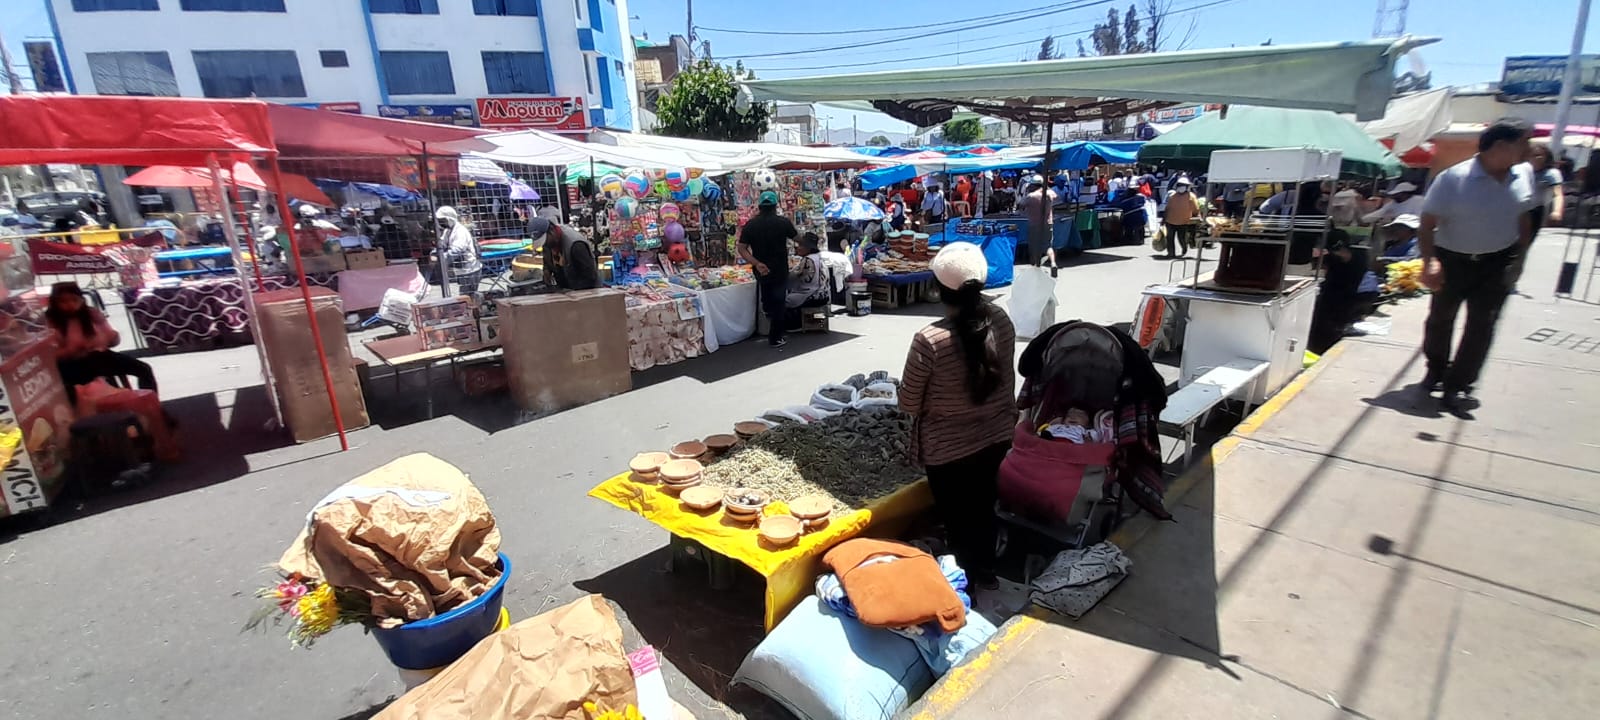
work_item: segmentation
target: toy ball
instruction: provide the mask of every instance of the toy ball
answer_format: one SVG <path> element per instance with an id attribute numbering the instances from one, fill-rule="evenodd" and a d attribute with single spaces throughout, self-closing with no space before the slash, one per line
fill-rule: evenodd
<path id="1" fill-rule="evenodd" d="M 709 201 L 714 201 L 722 197 L 723 192 L 719 185 L 713 181 L 709 180 L 704 180 L 704 185 L 702 197 Z"/>
<path id="2" fill-rule="evenodd" d="M 664 179 L 670 189 L 675 191 L 684 187 L 688 180 L 687 173 L 684 169 L 672 169 L 665 173 Z"/>
<path id="3" fill-rule="evenodd" d="M 691 180 L 700 178 L 704 172 L 701 168 L 691 168 L 686 168 L 686 175 Z"/>
<path id="4" fill-rule="evenodd" d="M 672 191 L 671 195 L 671 199 L 676 202 L 683 203 L 689 201 L 692 196 L 687 187 Z"/>
<path id="5" fill-rule="evenodd" d="M 617 200 L 615 204 L 615 209 L 619 217 L 625 219 L 631 219 L 637 217 L 640 211 L 640 204 L 634 197 L 624 197 Z"/>
<path id="6" fill-rule="evenodd" d="M 752 182 L 754 188 L 757 193 L 767 191 L 776 191 L 778 188 L 777 178 L 771 170 L 765 169 L 755 172 Z"/>
<path id="7" fill-rule="evenodd" d="M 641 198 L 649 194 L 650 188 L 650 180 L 640 171 L 630 170 L 624 180 L 624 190 L 629 197 L 636 198 Z"/>
<path id="8" fill-rule="evenodd" d="M 667 252 L 667 257 L 669 261 L 676 263 L 688 262 L 691 258 L 686 244 L 679 242 L 672 245 Z"/>
<path id="9" fill-rule="evenodd" d="M 695 197 L 699 196 L 703 193 L 705 186 L 705 181 L 698 177 L 694 177 L 687 182 L 686 186 L 686 190 L 690 196 Z"/>
<path id="10" fill-rule="evenodd" d="M 624 181 L 621 176 L 614 174 L 608 174 L 601 177 L 598 182 L 597 187 L 600 193 L 609 198 L 615 199 L 621 197 L 624 193 Z"/>
<path id="11" fill-rule="evenodd" d="M 664 180 L 660 180 L 655 182 L 652 187 L 652 194 L 664 198 L 670 197 L 671 191 Z"/>
<path id="12" fill-rule="evenodd" d="M 675 221 L 665 223 L 662 229 L 662 235 L 664 239 L 669 242 L 682 242 L 685 235 L 685 230 L 681 224 Z"/>
<path id="13" fill-rule="evenodd" d="M 662 221 L 667 222 L 678 220 L 681 216 L 681 210 L 678 205 L 671 203 L 664 203 L 659 210 L 659 216 Z"/>
<path id="14" fill-rule="evenodd" d="M 666 175 L 666 170 L 652 168 L 646 170 L 646 176 L 653 182 L 659 181 L 664 179 Z"/>

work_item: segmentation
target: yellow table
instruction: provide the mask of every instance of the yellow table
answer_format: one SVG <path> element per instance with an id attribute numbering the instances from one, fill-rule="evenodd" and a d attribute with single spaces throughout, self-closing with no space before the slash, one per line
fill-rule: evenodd
<path id="1" fill-rule="evenodd" d="M 795 545 L 780 549 L 771 549 L 760 540 L 756 529 L 724 523 L 721 510 L 701 513 L 684 508 L 676 497 L 664 492 L 659 485 L 634 481 L 630 473 L 623 473 L 605 481 L 591 490 L 589 495 L 636 514 L 685 539 L 696 541 L 710 550 L 749 566 L 766 580 L 764 627 L 770 632 L 802 599 L 811 594 L 814 580 L 821 571 L 821 555 L 840 542 L 870 532 L 877 534 L 898 532 L 900 526 L 933 505 L 932 495 L 924 478 L 872 503 L 867 508 L 834 517 L 824 529 L 803 535 Z M 767 515 L 788 512 L 781 502 L 767 506 Z"/>

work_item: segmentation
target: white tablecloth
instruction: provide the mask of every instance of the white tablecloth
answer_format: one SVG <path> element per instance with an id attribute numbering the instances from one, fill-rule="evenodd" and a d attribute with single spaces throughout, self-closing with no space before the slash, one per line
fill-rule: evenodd
<path id="1" fill-rule="evenodd" d="M 705 325 L 705 345 L 709 351 L 715 351 L 722 345 L 730 345 L 747 339 L 755 333 L 757 308 L 757 285 L 753 282 L 708 289 L 700 291 Z"/>
<path id="2" fill-rule="evenodd" d="M 378 308 L 381 304 L 385 291 L 392 288 L 406 291 L 420 296 L 427 287 L 426 281 L 420 273 L 415 260 L 379 268 L 356 270 L 346 270 L 338 273 L 338 290 L 344 310 L 348 311 Z"/>

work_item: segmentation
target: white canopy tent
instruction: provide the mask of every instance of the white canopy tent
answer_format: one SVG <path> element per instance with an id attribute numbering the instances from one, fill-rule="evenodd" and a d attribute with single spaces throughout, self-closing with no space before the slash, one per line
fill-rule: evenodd
<path id="1" fill-rule="evenodd" d="M 638 148 L 675 151 L 724 159 L 741 159 L 751 152 L 757 152 L 766 156 L 766 167 L 794 169 L 813 168 L 827 169 L 860 168 L 886 164 L 882 159 L 866 156 L 843 148 L 821 147 L 808 147 L 776 143 L 758 142 L 744 143 L 702 140 L 598 130 L 593 135 L 600 143 L 623 148 Z"/>
<path id="2" fill-rule="evenodd" d="M 637 147 L 584 142 L 532 129 L 483 136 L 448 144 L 444 149 L 461 152 L 473 152 L 490 160 L 525 164 L 564 167 L 571 164 L 597 162 L 623 167 L 662 169 L 695 167 L 710 172 L 742 170 L 767 166 L 767 155 L 752 149 L 740 154 L 726 153 L 691 152 L 667 147 Z"/>
<path id="3" fill-rule="evenodd" d="M 1453 92 L 1449 87 L 1435 90 L 1398 97 L 1389 101 L 1381 118 L 1359 124 L 1368 135 L 1379 140 L 1394 138 L 1392 149 L 1398 155 L 1421 145 L 1437 134 L 1444 132 L 1451 127 L 1453 116 L 1450 105 Z"/>

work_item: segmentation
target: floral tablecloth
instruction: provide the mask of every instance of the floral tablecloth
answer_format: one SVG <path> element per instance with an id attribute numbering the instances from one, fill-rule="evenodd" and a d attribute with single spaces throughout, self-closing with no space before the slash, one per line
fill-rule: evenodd
<path id="1" fill-rule="evenodd" d="M 680 298 L 636 305 L 627 308 L 630 367 L 637 372 L 654 366 L 672 364 L 707 353 L 703 308 L 698 296 Z"/>

